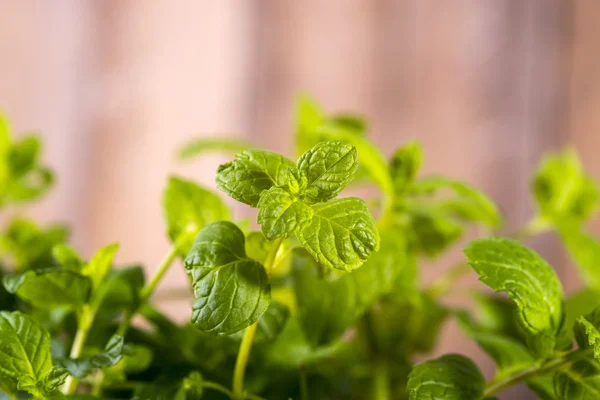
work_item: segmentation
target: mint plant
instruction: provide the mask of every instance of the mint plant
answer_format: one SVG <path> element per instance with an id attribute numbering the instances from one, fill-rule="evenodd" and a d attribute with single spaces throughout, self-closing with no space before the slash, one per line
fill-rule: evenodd
<path id="1" fill-rule="evenodd" d="M 142 266 L 114 266 L 119 244 L 109 244 L 87 258 L 69 245 L 69 229 L 63 225 L 40 226 L 20 215 L 19 204 L 41 198 L 53 183 L 52 172 L 41 163 L 37 138 L 13 139 L 5 119 L 0 117 L 0 210 L 9 211 L 0 235 L 0 399 L 128 399 L 132 400 L 253 399 L 455 399 L 468 400 L 491 399 L 516 385 L 525 384 L 541 399 L 600 399 L 600 271 L 595 267 L 600 257 L 600 242 L 585 228 L 597 209 L 599 194 L 595 181 L 586 174 L 573 149 L 544 157 L 531 183 L 536 212 L 526 225 L 508 234 L 496 205 L 478 189 L 451 177 L 418 175 L 424 158 L 420 144 L 410 141 L 394 151 L 389 159 L 368 139 L 366 121 L 353 114 L 326 115 L 310 98 L 299 99 L 295 129 L 297 161 L 247 142 L 220 138 L 196 140 L 181 148 L 180 157 L 188 161 L 214 151 L 232 155 L 232 160 L 216 169 L 216 187 L 227 196 L 256 210 L 256 221 L 237 220 L 220 195 L 184 177 L 169 177 L 162 200 L 166 230 L 171 246 L 151 276 L 146 277 Z M 171 267 L 181 261 L 189 278 L 190 290 L 177 295 L 190 296 L 190 323 L 176 324 L 152 304 L 155 289 Z M 541 256 L 523 243 L 544 232 L 558 235 L 585 283 L 580 291 L 566 296 L 555 271 Z M 477 364 L 463 355 L 449 354 L 431 360 L 430 355 L 450 318 L 496 363 L 496 376 L 486 379 Z M 466 245 L 462 259 L 426 284 L 419 273 L 427 263 L 457 245 L 466 231 L 476 231 L 479 237 Z M 373 197 L 361 199 L 347 195 L 355 185 L 372 185 Z M 470 297 L 474 306 L 468 310 L 452 306 L 448 299 L 456 294 Z M 462 287 L 459 279 L 470 272 L 478 275 L 483 285 L 473 289 Z"/>

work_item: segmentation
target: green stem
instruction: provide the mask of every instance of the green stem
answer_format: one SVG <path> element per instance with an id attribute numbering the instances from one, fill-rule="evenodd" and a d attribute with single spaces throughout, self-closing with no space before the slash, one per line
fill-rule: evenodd
<path id="1" fill-rule="evenodd" d="M 388 366 L 384 360 L 379 360 L 375 365 L 374 371 L 373 394 L 373 399 L 378 400 L 389 400 L 392 398 L 390 392 L 390 383 Z"/>
<path id="2" fill-rule="evenodd" d="M 308 389 L 307 376 L 306 371 L 304 367 L 303 366 L 300 370 L 300 394 L 301 400 L 309 400 L 308 393 Z"/>
<path id="3" fill-rule="evenodd" d="M 584 350 L 574 350 L 560 357 L 555 358 L 536 366 L 518 371 L 515 374 L 498 381 L 493 381 L 488 384 L 484 392 L 484 397 L 491 397 L 510 387 L 534 377 L 553 372 L 576 361 L 591 355 L 592 349 L 586 349 Z"/>
<path id="4" fill-rule="evenodd" d="M 84 347 L 86 341 L 94 319 L 94 314 L 86 304 L 82 310 L 78 320 L 78 328 L 70 352 L 69 357 L 73 359 L 79 358 L 82 354 Z M 62 391 L 65 394 L 71 394 L 75 393 L 78 385 L 78 379 L 72 376 L 68 376 L 63 386 Z"/>
<path id="5" fill-rule="evenodd" d="M 520 228 L 509 236 L 516 240 L 523 241 L 538 235 L 547 231 L 551 228 L 551 223 L 544 218 L 538 215 L 537 215 Z"/>
<path id="6" fill-rule="evenodd" d="M 233 398 L 237 400 L 244 400 L 244 379 L 245 373 L 257 328 L 258 326 L 258 321 L 247 328 L 246 327 L 238 353 L 234 371 L 233 384 Z M 275 240 L 271 249 L 265 260 L 264 265 L 267 275 L 270 277 L 280 247 L 283 241 L 283 237 Z"/>
<path id="7" fill-rule="evenodd" d="M 148 301 L 158 284 L 162 279 L 178 255 L 180 245 L 178 240 L 177 242 L 173 244 L 165 256 L 150 280 L 140 291 L 140 305 L 144 304 Z M 137 308 L 127 313 L 121 322 L 116 332 L 118 335 L 125 336 L 131 324 L 133 318 L 140 308 L 138 306 Z"/>

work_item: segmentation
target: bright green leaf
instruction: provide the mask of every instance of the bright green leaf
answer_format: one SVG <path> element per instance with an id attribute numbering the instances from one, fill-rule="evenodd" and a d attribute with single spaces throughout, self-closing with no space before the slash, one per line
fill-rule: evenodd
<path id="1" fill-rule="evenodd" d="M 556 221 L 567 219 L 582 221 L 588 218 L 596 210 L 599 196 L 597 185 L 586 173 L 574 149 L 567 149 L 561 153 L 548 155 L 543 159 L 533 180 L 532 187 L 541 214 L 551 220 Z"/>
<path id="2" fill-rule="evenodd" d="M 422 160 L 422 148 L 420 144 L 415 142 L 410 142 L 397 150 L 392 157 L 389 166 L 395 193 L 397 195 L 402 194 L 405 190 L 415 179 L 420 168 Z"/>
<path id="3" fill-rule="evenodd" d="M 497 227 L 500 223 L 502 218 L 496 205 L 485 194 L 469 184 L 456 180 L 447 178 L 442 176 L 432 176 L 423 179 L 412 185 L 409 190 L 412 195 L 431 195 L 445 189 L 449 190 L 454 194 L 451 197 L 438 201 L 438 206 L 445 214 L 450 215 L 465 221 L 483 224 L 490 227 Z"/>
<path id="4" fill-rule="evenodd" d="M 296 231 L 304 228 L 311 220 L 314 213 L 313 209 L 308 205 L 281 188 L 271 187 L 268 191 L 264 191 L 261 196 L 258 204 L 259 210 L 257 222 L 261 225 L 262 232 L 268 240 L 273 240 L 280 237 L 288 237 Z"/>
<path id="5" fill-rule="evenodd" d="M 502 380 L 520 370 L 534 366 L 536 364 L 536 360 L 525 346 L 518 341 L 512 338 L 498 333 L 486 331 L 472 322 L 466 314 L 459 314 L 459 318 L 460 326 L 468 337 L 476 341 L 479 346 L 492 358 L 497 366 L 497 371 L 494 380 Z"/>
<path id="6" fill-rule="evenodd" d="M 221 221 L 206 226 L 198 235 L 190 252 L 185 260 L 186 273 L 191 277 L 196 300 L 193 306 L 192 321 L 199 330 L 221 334 L 231 334 L 241 330 L 257 321 L 267 309 L 271 301 L 270 287 L 266 271 L 262 264 L 246 256 L 244 235 L 240 229 L 231 222 Z"/>
<path id="7" fill-rule="evenodd" d="M 89 278 L 72 271 L 53 268 L 52 269 L 36 270 L 30 270 L 23 272 L 17 272 L 4 276 L 3 283 L 8 292 L 16 294 L 20 298 L 33 306 L 46 309 L 61 306 L 80 307 L 88 300 L 91 287 L 91 282 Z"/>
<path id="8" fill-rule="evenodd" d="M 470 264 L 479 275 L 482 282 L 499 292 L 507 292 L 509 297 L 517 304 L 519 321 L 528 334 L 528 344 L 535 354 L 543 357 L 553 353 L 556 343 L 556 338 L 563 323 L 564 317 L 562 288 L 554 271 L 539 254 L 512 240 L 501 238 L 492 238 L 472 241 L 464 250 Z"/>
<path id="9" fill-rule="evenodd" d="M 102 283 L 112 267 L 114 257 L 119 247 L 118 242 L 101 248 L 82 269 L 82 274 L 90 277 L 94 290 Z"/>
<path id="10" fill-rule="evenodd" d="M 36 137 L 30 136 L 24 138 L 20 141 L 13 144 L 9 154 L 9 164 L 11 172 L 10 172 L 13 179 L 17 179 L 34 169 L 38 161 L 38 157 L 41 146 L 40 140 Z"/>
<path id="11" fill-rule="evenodd" d="M 50 337 L 48 333 L 43 327 L 30 317 L 19 312 L 0 312 L 0 354 L 0 385 L 5 389 L 12 388 L 13 390 L 17 388 L 27 391 L 35 396 L 52 395 L 56 388 L 56 383 L 63 379 L 63 373 L 53 368 L 50 350 Z"/>
<path id="12" fill-rule="evenodd" d="M 358 165 L 358 161 L 356 148 L 350 144 L 337 140 L 329 140 L 331 141 L 321 142 L 306 152 L 298 159 L 297 166 L 298 170 L 305 176 L 308 182 L 303 196 L 308 202 L 313 203 L 323 202 L 335 198 L 354 178 Z"/>
<path id="13" fill-rule="evenodd" d="M 586 315 L 592 313 L 595 309 L 600 308 L 600 292 L 594 289 L 583 289 L 568 296 L 565 302 L 565 329 L 567 332 L 571 332 L 578 318 Z"/>
<path id="14" fill-rule="evenodd" d="M 450 354 L 415 366 L 409 376 L 408 385 L 408 389 L 410 400 L 430 400 L 434 399 L 455 400 L 478 400 L 482 399 L 485 385 L 485 381 L 478 367 L 469 359 L 463 356 L 455 354 Z"/>
<path id="15" fill-rule="evenodd" d="M 600 261 L 600 243 L 596 238 L 584 231 L 580 224 L 566 221 L 557 221 L 556 224 L 562 240 L 575 264 L 586 286 L 591 287 L 596 289 L 600 289 L 600 268 L 598 268 Z"/>
<path id="16" fill-rule="evenodd" d="M 578 317 L 574 329 L 577 342 L 581 348 L 592 348 L 596 359 L 600 360 L 600 308 L 597 308 L 587 315 Z"/>
<path id="17" fill-rule="evenodd" d="M 600 366 L 597 362 L 590 360 L 583 360 L 577 362 L 568 368 L 562 370 L 554 376 L 554 390 L 558 400 L 595 400 L 600 398 Z"/>
<path id="18" fill-rule="evenodd" d="M 364 131 L 357 128 L 357 124 L 340 123 L 339 117 L 326 118 L 316 103 L 310 99 L 303 97 L 297 101 L 297 139 L 299 152 L 303 152 L 320 142 L 328 140 L 339 140 L 350 143 L 356 148 L 360 161 L 360 167 L 373 182 L 385 193 L 391 196 L 393 192 L 393 185 L 388 170 L 387 162 L 379 149 L 364 136 Z"/>
<path id="19" fill-rule="evenodd" d="M 187 143 L 180 148 L 178 152 L 178 158 L 182 160 L 187 160 L 198 157 L 207 153 L 214 152 L 226 153 L 231 154 L 235 154 L 253 147 L 251 144 L 241 139 L 233 138 L 220 138 L 213 137 L 207 138 L 195 139 Z"/>
<path id="20" fill-rule="evenodd" d="M 174 398 L 174 400 L 200 400 L 203 395 L 203 378 L 201 372 L 193 371 L 182 381 L 181 386 Z"/>
<path id="21" fill-rule="evenodd" d="M 123 358 L 123 350 L 124 340 L 123 336 L 113 335 L 109 340 L 103 351 L 90 356 L 85 356 L 75 359 L 68 358 L 57 360 L 57 364 L 68 370 L 69 374 L 78 378 L 82 378 L 94 369 L 101 369 L 110 367 L 115 365 Z"/>
<path id="22" fill-rule="evenodd" d="M 328 267 L 348 271 L 355 269 L 361 266 L 371 253 L 379 249 L 379 234 L 372 217 L 366 204 L 360 199 L 351 197 L 318 204 L 313 207 L 315 213 L 310 224 L 295 233 L 304 248 L 320 263 Z"/>
<path id="23" fill-rule="evenodd" d="M 230 218 L 229 210 L 217 195 L 191 181 L 182 179 L 177 177 L 170 177 L 167 187 L 163 195 L 163 208 L 169 236 L 173 242 L 177 240 L 184 231 L 192 231 L 195 233 L 210 223 L 222 220 L 226 220 Z M 181 244 L 182 253 L 187 253 L 191 247 L 191 239 L 189 243 Z"/>
<path id="24" fill-rule="evenodd" d="M 52 250 L 55 245 L 63 243 L 67 240 L 70 231 L 67 227 L 59 225 L 42 229 L 31 221 L 25 219 L 17 218 L 11 221 L 4 234 L 0 236 L 0 249 L 13 260 L 14 265 L 17 270 L 47 268 L 54 264 Z"/>
<path id="25" fill-rule="evenodd" d="M 57 262 L 63 269 L 77 272 L 80 271 L 84 264 L 84 263 L 76 252 L 73 248 L 64 244 L 60 244 L 53 247 L 52 252 L 53 256 Z"/>
<path id="26" fill-rule="evenodd" d="M 293 266 L 294 287 L 298 311 L 298 319 L 309 342 L 315 346 L 329 343 L 338 338 L 351 326 L 379 299 L 384 295 L 399 292 L 410 292 L 417 280 L 410 282 L 404 274 L 401 284 L 397 284 L 398 279 L 409 267 L 403 249 L 403 238 L 397 233 L 391 230 L 382 231 L 381 249 L 366 261 L 361 268 L 333 280 L 327 280 L 322 275 L 322 268 L 304 251 L 294 251 Z"/>
<path id="27" fill-rule="evenodd" d="M 276 153 L 262 150 L 246 150 L 237 155 L 237 159 L 220 166 L 217 171 L 216 183 L 218 188 L 236 200 L 242 202 L 251 206 L 256 207 L 260 199 L 260 195 L 263 190 L 267 190 L 274 186 L 283 186 L 287 184 L 287 179 L 288 169 L 295 167 L 293 162 L 285 157 Z"/>

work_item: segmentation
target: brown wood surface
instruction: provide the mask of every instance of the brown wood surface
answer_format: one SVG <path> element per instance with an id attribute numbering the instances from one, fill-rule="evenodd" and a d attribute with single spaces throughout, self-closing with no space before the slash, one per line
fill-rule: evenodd
<path id="1" fill-rule="evenodd" d="M 178 1 L 168 0 L 142 1 L 133 0 L 83 1 L 4 0 L 0 2 L 0 109 L 10 117 L 17 132 L 38 129 L 46 141 L 46 157 L 60 175 L 59 185 L 45 201 L 28 211 L 44 221 L 64 220 L 74 225 L 74 243 L 86 254 L 111 241 L 121 241 L 120 262 L 143 262 L 151 271 L 167 248 L 159 200 L 167 175 L 177 172 L 212 186 L 214 170 L 223 157 L 216 156 L 185 165 L 174 162 L 174 150 L 189 138 L 217 133 L 248 138 L 263 146 L 288 153 L 292 145 L 293 96 L 303 92 L 313 94 L 329 110 L 356 110 L 368 116 L 373 137 L 388 153 L 411 137 L 422 141 L 426 153 L 425 172 L 442 172 L 482 187 L 497 201 L 508 218 L 507 231 L 524 222 L 531 213 L 528 178 L 542 153 L 570 142 L 577 148 L 587 168 L 600 178 L 600 113 L 594 112 L 600 101 L 600 54 L 598 50 L 600 2 L 589 0 L 566 2 L 559 0 L 463 0 L 451 2 L 431 0 Z M 552 237 L 546 236 L 532 243 L 555 265 L 570 290 L 578 286 L 578 279 Z M 483 356 L 450 325 L 439 351 L 458 351 Z M 186 285 L 181 269 L 175 269 L 161 287 L 162 291 Z M 435 274 L 460 256 L 457 251 L 427 270 L 426 275 Z M 236 207 L 236 215 L 250 215 L 244 207 Z M 514 392 L 510 398 L 528 398 L 527 394 Z M 186 308 L 168 303 L 164 308 Z"/>

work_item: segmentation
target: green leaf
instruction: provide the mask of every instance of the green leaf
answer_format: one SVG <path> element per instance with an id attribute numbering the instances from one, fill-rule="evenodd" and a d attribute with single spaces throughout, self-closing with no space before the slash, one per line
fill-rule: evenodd
<path id="1" fill-rule="evenodd" d="M 111 270 L 106 278 L 96 291 L 91 302 L 94 307 L 99 309 L 115 311 L 134 310 L 139 306 L 141 301 L 140 294 L 145 282 L 144 271 L 142 267 L 136 266 Z"/>
<path id="2" fill-rule="evenodd" d="M 600 367 L 597 362 L 589 360 L 583 360 L 577 362 L 568 368 L 563 370 L 555 375 L 554 380 L 554 390 L 558 400 L 594 400 L 600 398 Z"/>
<path id="3" fill-rule="evenodd" d="M 297 139 L 299 151 L 303 152 L 320 142 L 328 140 L 339 140 L 350 143 L 356 148 L 360 161 L 360 167 L 373 182 L 385 193 L 391 196 L 393 192 L 393 186 L 386 161 L 380 150 L 364 136 L 364 130 L 357 129 L 357 124 L 340 123 L 339 117 L 326 118 L 316 103 L 310 99 L 304 97 L 297 100 Z"/>
<path id="4" fill-rule="evenodd" d="M 0 362 L 0 385 L 5 389 L 15 390 L 11 394 L 16 394 L 16 388 L 26 391 L 37 397 L 53 394 L 60 382 L 64 380 L 64 372 L 53 367 L 50 349 L 50 337 L 48 333 L 43 327 L 30 317 L 19 312 L 0 312 Z"/>
<path id="5" fill-rule="evenodd" d="M 314 203 L 323 202 L 335 198 L 354 178 L 358 165 L 358 158 L 356 148 L 350 144 L 337 140 L 329 140 L 331 141 L 321 142 L 306 152 L 298 159 L 297 168 L 307 179 L 307 184 L 303 198 L 310 203 Z"/>
<path id="6" fill-rule="evenodd" d="M 17 218 L 11 221 L 5 233 L 0 236 L 0 249 L 5 253 L 12 258 L 14 265 L 17 270 L 44 268 L 52 266 L 54 262 L 52 254 L 52 250 L 55 245 L 63 243 L 67 240 L 69 234 L 69 230 L 66 226 L 57 225 L 42 229 L 31 221 L 25 219 Z"/>
<path id="7" fill-rule="evenodd" d="M 597 208 L 599 193 L 596 183 L 587 175 L 574 149 L 567 149 L 561 153 L 548 155 L 544 157 L 533 180 L 532 187 L 541 214 L 550 220 L 555 221 L 566 219 L 582 221 L 591 216 Z"/>
<path id="8" fill-rule="evenodd" d="M 283 330 L 290 316 L 290 309 L 278 301 L 272 301 L 269 307 L 259 320 L 256 337 L 257 342 L 265 341 L 267 342 L 271 342 L 275 340 Z"/>
<path id="9" fill-rule="evenodd" d="M 415 366 L 409 376 L 408 385 L 408 392 L 411 400 L 430 400 L 434 399 L 455 400 L 479 400 L 483 398 L 483 393 L 485 386 L 485 381 L 478 367 L 469 359 L 463 356 L 455 354 L 450 354 Z"/>
<path id="10" fill-rule="evenodd" d="M 295 167 L 293 162 L 285 157 L 276 153 L 262 150 L 246 150 L 237 155 L 237 159 L 218 167 L 216 180 L 217 188 L 223 191 L 236 200 L 242 202 L 251 206 L 256 207 L 260 199 L 260 195 L 263 190 L 267 190 L 274 186 L 283 186 L 287 184 L 288 169 Z"/>
<path id="11" fill-rule="evenodd" d="M 578 317 L 574 329 L 575 337 L 580 348 L 592 348 L 596 359 L 600 360 L 600 308 L 597 308 L 587 315 Z"/>
<path id="12" fill-rule="evenodd" d="M 450 190 L 453 196 L 442 200 L 438 205 L 439 209 L 446 214 L 467 222 L 479 223 L 493 228 L 498 226 L 502 219 L 499 211 L 496 205 L 485 194 L 469 184 L 456 180 L 441 176 L 434 176 L 425 178 L 414 184 L 409 189 L 411 194 L 416 195 L 430 195 L 444 189 Z"/>
<path id="13" fill-rule="evenodd" d="M 379 234 L 368 208 L 364 201 L 357 198 L 351 198 L 338 199 L 325 203 L 313 206 L 314 214 L 311 223 L 296 232 L 298 239 L 303 247 L 320 263 L 328 267 L 348 271 L 355 269 L 361 266 L 371 253 L 379 249 Z"/>
<path id="14" fill-rule="evenodd" d="M 167 187 L 163 195 L 163 208 L 169 236 L 172 241 L 176 241 L 183 232 L 191 230 L 195 233 L 210 223 L 222 220 L 226 220 L 230 218 L 229 210 L 217 195 L 191 181 L 176 177 L 170 177 L 168 183 Z M 183 253 L 187 253 L 191 247 L 191 239 L 190 243 L 186 245 L 182 244 Z"/>
<path id="15" fill-rule="evenodd" d="M 463 227 L 456 221 L 452 218 L 449 218 L 436 208 L 420 204 L 405 204 L 405 207 L 399 217 L 404 221 L 400 222 L 405 226 L 406 234 L 410 239 L 413 248 L 423 253 L 429 257 L 434 257 L 440 254 L 459 239 L 463 233 Z"/>
<path id="16" fill-rule="evenodd" d="M 103 351 L 90 356 L 85 356 L 75 359 L 67 358 L 57 360 L 57 364 L 68 370 L 70 375 L 80 378 L 85 377 L 88 373 L 94 369 L 101 369 L 110 367 L 115 365 L 123 358 L 123 350 L 124 340 L 123 336 L 117 335 L 113 335 L 109 340 Z"/>
<path id="17" fill-rule="evenodd" d="M 221 138 L 213 137 L 211 138 L 205 138 L 195 139 L 187 143 L 180 148 L 177 154 L 179 159 L 183 160 L 187 160 L 198 157 L 207 153 L 213 152 L 217 152 L 231 154 L 235 154 L 254 147 L 249 143 L 244 140 L 235 138 Z"/>
<path id="18" fill-rule="evenodd" d="M 176 395 L 175 394 L 174 400 L 200 400 L 203 395 L 203 378 L 201 372 L 193 371 L 183 380 L 180 388 Z"/>
<path id="19" fill-rule="evenodd" d="M 254 259 L 261 262 L 261 263 L 265 261 L 267 257 L 273 246 L 273 242 L 266 239 L 264 234 L 259 231 L 253 231 L 246 234 L 245 249 L 246 253 L 249 258 Z"/>
<path id="20" fill-rule="evenodd" d="M 36 165 L 38 161 L 38 156 L 40 151 L 41 145 L 39 138 L 31 136 L 23 138 L 20 142 L 13 143 L 12 147 L 8 155 L 9 159 L 10 172 L 13 179 L 21 177 L 31 171 Z"/>
<path id="21" fill-rule="evenodd" d="M 314 347 L 307 342 L 298 321 L 295 317 L 290 317 L 284 329 L 274 343 L 264 349 L 265 364 L 277 368 L 296 369 L 320 364 L 326 360 L 334 358 L 346 352 L 351 350 L 354 344 L 350 341 L 337 341 L 325 346 Z"/>
<path id="22" fill-rule="evenodd" d="M 17 272 L 4 276 L 3 283 L 7 291 L 15 294 L 20 298 L 35 307 L 44 308 L 52 308 L 62 306 L 79 307 L 86 303 L 89 297 L 91 286 L 91 282 L 89 278 L 72 271 L 52 268 L 43 270 L 30 270 L 23 272 Z"/>
<path id="23" fill-rule="evenodd" d="M 52 250 L 52 254 L 57 262 L 63 269 L 78 272 L 80 271 L 84 264 L 84 263 L 76 252 L 73 248 L 67 245 L 59 244 L 54 246 Z"/>
<path id="24" fill-rule="evenodd" d="M 114 243 L 100 249 L 82 269 L 83 274 L 90 277 L 94 291 L 102 283 L 112 267 L 114 257 L 119 247 L 119 243 Z"/>
<path id="25" fill-rule="evenodd" d="M 600 262 L 600 242 L 594 237 L 583 230 L 579 223 L 564 220 L 562 221 L 557 221 L 556 225 L 562 241 L 566 247 L 578 270 L 587 287 L 591 287 L 596 289 L 600 289 L 600 270 L 597 263 Z"/>
<path id="26" fill-rule="evenodd" d="M 361 268 L 333 280 L 323 279 L 321 268 L 305 251 L 295 251 L 293 257 L 293 267 L 294 287 L 297 306 L 297 315 L 308 341 L 314 346 L 326 344 L 340 337 L 347 328 L 351 326 L 382 296 L 396 291 L 409 292 L 416 282 L 412 281 L 404 274 L 402 282 L 397 283 L 398 279 L 411 266 L 407 263 L 403 247 L 403 237 L 393 230 L 385 230 L 382 235 L 381 249 L 370 257 Z"/>
<path id="27" fill-rule="evenodd" d="M 389 168 L 394 187 L 394 191 L 396 195 L 402 194 L 410 184 L 414 181 L 421 166 L 422 158 L 422 148 L 420 144 L 415 142 L 410 142 L 399 149 L 398 148 L 392 157 Z"/>
<path id="28" fill-rule="evenodd" d="M 569 295 L 565 303 L 565 329 L 567 332 L 571 332 L 578 318 L 586 315 L 592 313 L 595 309 L 600 307 L 600 294 L 597 290 L 591 289 L 584 289 Z"/>
<path id="29" fill-rule="evenodd" d="M 525 247 L 518 242 L 502 238 L 491 238 L 472 241 L 464 250 L 469 263 L 480 276 L 481 281 L 498 292 L 507 292 L 509 297 L 516 303 L 519 311 L 518 316 L 520 323 L 528 335 L 527 341 L 529 346 L 537 356 L 544 357 L 553 353 L 556 343 L 556 339 L 564 320 L 562 287 L 554 271 L 539 254 Z"/>
<path id="30" fill-rule="evenodd" d="M 192 249 L 185 260 L 186 273 L 191 277 L 196 300 L 193 306 L 192 321 L 199 330 L 223 335 L 237 332 L 256 322 L 267 309 L 271 301 L 270 287 L 265 269 L 261 263 L 246 256 L 244 235 L 240 229 L 231 222 L 222 221 L 210 224 L 200 231 L 194 242 Z"/>
<path id="31" fill-rule="evenodd" d="M 262 232 L 268 240 L 273 240 L 280 237 L 288 237 L 296 231 L 304 228 L 311 220 L 314 213 L 313 209 L 308 205 L 283 189 L 275 187 L 271 187 L 268 191 L 264 191 L 261 196 L 258 204 L 259 210 L 257 222 L 261 225 Z"/>
<path id="32" fill-rule="evenodd" d="M 536 364 L 536 360 L 525 346 L 518 341 L 512 338 L 498 333 L 486 331 L 472 322 L 466 313 L 460 313 L 458 321 L 462 329 L 468 337 L 476 341 L 483 351 L 493 359 L 497 366 L 497 371 L 494 380 L 502 380 L 516 372 L 526 368 L 532 367 Z"/>

